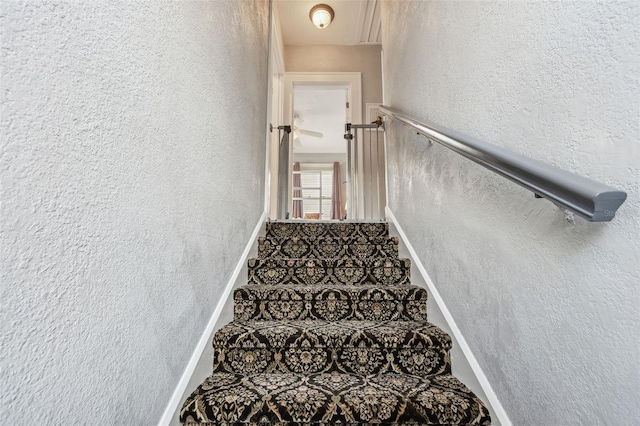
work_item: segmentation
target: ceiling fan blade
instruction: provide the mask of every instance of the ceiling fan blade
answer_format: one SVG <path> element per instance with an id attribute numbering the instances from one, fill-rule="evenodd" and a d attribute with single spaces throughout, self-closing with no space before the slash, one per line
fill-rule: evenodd
<path id="1" fill-rule="evenodd" d="M 302 129 L 297 129 L 297 132 L 300 134 L 318 138 L 322 138 L 324 133 L 318 132 Z"/>
<path id="2" fill-rule="evenodd" d="M 294 149 L 295 148 L 302 148 L 302 144 L 297 136 L 295 136 L 293 140 Z"/>

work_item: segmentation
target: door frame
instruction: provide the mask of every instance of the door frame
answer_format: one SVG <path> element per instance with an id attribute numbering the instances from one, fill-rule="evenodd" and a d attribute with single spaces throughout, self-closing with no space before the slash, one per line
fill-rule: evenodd
<path id="1" fill-rule="evenodd" d="M 349 105 L 348 111 L 350 123 L 362 123 L 362 76 L 361 72 L 326 72 L 322 73 L 314 72 L 285 72 L 283 78 L 283 107 L 285 124 L 293 126 L 293 91 L 294 85 L 312 85 L 316 86 L 321 85 L 346 87 Z M 288 187 L 287 191 L 288 197 L 288 211 L 292 211 L 292 179 L 288 179 Z M 290 144 L 290 153 L 289 158 L 293 159 L 293 144 Z"/>
<path id="2" fill-rule="evenodd" d="M 280 21 L 278 11 L 274 4 L 273 0 L 270 0 L 269 8 L 270 12 L 268 67 L 268 93 L 267 116 L 266 143 L 265 174 L 265 192 L 264 196 L 265 210 L 269 219 L 277 218 L 277 185 L 278 163 L 278 131 L 270 131 L 270 125 L 276 127 L 284 123 L 283 94 L 282 82 L 285 73 L 284 52 L 284 46 Z"/>

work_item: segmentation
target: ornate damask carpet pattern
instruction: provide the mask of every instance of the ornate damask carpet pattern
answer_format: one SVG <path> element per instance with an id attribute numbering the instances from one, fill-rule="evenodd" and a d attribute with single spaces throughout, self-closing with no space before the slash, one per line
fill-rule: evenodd
<path id="1" fill-rule="evenodd" d="M 258 259 L 250 259 L 248 284 L 234 291 L 234 321 L 221 328 L 213 338 L 214 354 L 213 374 L 183 403 L 180 420 L 188 425 L 375 425 L 489 425 L 491 419 L 483 403 L 463 384 L 451 375 L 450 354 L 451 340 L 447 334 L 427 321 L 427 291 L 410 284 L 410 261 L 398 258 L 398 240 L 389 237 L 386 223 L 269 222 L 265 238 L 259 238 Z"/>

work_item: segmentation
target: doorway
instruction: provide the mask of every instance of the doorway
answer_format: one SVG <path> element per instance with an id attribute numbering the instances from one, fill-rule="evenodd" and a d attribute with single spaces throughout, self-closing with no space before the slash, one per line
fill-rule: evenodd
<path id="1" fill-rule="evenodd" d="M 326 219 L 344 218 L 344 206 L 347 201 L 345 180 L 346 172 L 346 143 L 344 139 L 344 123 L 353 121 L 360 122 L 362 117 L 361 72 L 337 72 L 335 73 L 285 73 L 282 83 L 284 121 L 291 126 L 292 132 L 289 145 L 289 164 L 279 165 L 287 168 L 287 182 L 279 182 L 271 187 L 274 195 L 281 185 L 286 185 L 288 218 Z M 342 194 L 341 208 L 333 207 L 342 212 L 339 216 L 331 215 L 329 207 L 336 199 L 334 195 L 339 186 Z M 304 174 L 306 187 L 296 180 L 301 179 Z M 277 211 L 272 210 L 269 217 L 277 218 Z M 298 202 L 294 207 L 294 198 L 303 205 L 301 210 Z M 338 163 L 338 172 L 334 171 L 335 163 Z M 333 185 L 334 179 L 340 184 Z M 330 175 L 332 184 L 328 185 Z M 303 206 L 308 199 L 307 208 Z M 294 195 L 294 178 L 296 191 Z"/>
<path id="2" fill-rule="evenodd" d="M 320 220 L 342 220 L 345 216 L 346 186 L 341 177 L 345 175 L 346 155 L 346 144 L 344 138 L 344 124 L 348 114 L 348 85 L 308 83 L 293 83 L 293 112 L 292 143 L 293 159 L 292 186 L 292 206 L 290 218 L 295 219 Z"/>

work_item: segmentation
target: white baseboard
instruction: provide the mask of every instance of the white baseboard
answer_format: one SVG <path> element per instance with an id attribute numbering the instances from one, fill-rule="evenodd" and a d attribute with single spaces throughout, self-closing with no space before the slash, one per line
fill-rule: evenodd
<path id="1" fill-rule="evenodd" d="M 428 288 L 430 295 L 436 303 L 461 350 L 486 396 L 493 412 L 502 426 L 511 426 L 512 424 L 506 412 L 494 392 L 490 383 L 481 368 L 453 318 L 450 312 L 447 308 L 434 283 L 427 272 L 425 268 L 390 208 L 387 205 L 385 209 L 386 216 L 394 225 L 404 244 L 410 254 L 412 262 L 417 268 L 425 282 Z"/>
<path id="2" fill-rule="evenodd" d="M 202 334 L 194 351 L 172 395 L 158 424 L 160 426 L 167 426 L 169 425 L 176 410 L 181 401 L 182 396 L 199 361 L 217 322 L 222 312 L 226 302 L 237 280 L 240 273 L 247 261 L 251 249 L 258 236 L 260 230 L 264 225 L 268 213 L 265 210 L 260 218 L 227 284 L 205 329 Z"/>

